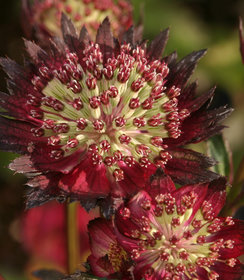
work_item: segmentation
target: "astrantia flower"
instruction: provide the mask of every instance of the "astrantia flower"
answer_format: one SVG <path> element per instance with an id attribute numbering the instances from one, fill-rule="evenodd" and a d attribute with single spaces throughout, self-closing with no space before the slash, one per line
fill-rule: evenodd
<path id="1" fill-rule="evenodd" d="M 215 162 L 195 152 L 178 148 L 184 144 L 200 141 L 219 131 L 223 127 L 217 124 L 229 113 L 230 109 L 222 108 L 211 111 L 207 110 L 205 104 L 213 94 L 213 90 L 202 96 L 195 98 L 196 84 L 187 86 L 187 82 L 199 59 L 206 51 L 194 52 L 178 63 L 174 54 L 169 57 L 159 59 L 168 37 L 168 30 L 164 31 L 148 46 L 135 43 L 132 28 L 124 36 L 123 43 L 119 43 L 112 37 L 107 18 L 98 30 L 96 42 L 90 40 L 84 28 L 78 38 L 71 22 L 64 16 L 62 22 L 64 42 L 59 39 L 51 41 L 49 52 L 45 52 L 32 42 L 25 42 L 32 61 L 21 67 L 9 59 L 2 59 L 1 64 L 10 77 L 8 84 L 10 95 L 2 93 L 0 102 L 5 111 L 1 120 L 1 148 L 24 154 L 9 166 L 17 172 L 23 172 L 34 178 L 28 184 L 36 189 L 32 200 L 40 203 L 60 194 L 78 199 L 93 197 L 97 198 L 109 195 L 124 196 L 134 193 L 145 185 L 145 181 L 158 167 L 162 168 L 180 183 L 206 181 L 219 176 L 206 169 Z"/>
<path id="2" fill-rule="evenodd" d="M 133 272 L 136 280 L 147 279 L 153 280 L 162 279 L 167 280 L 172 279 L 176 280 L 187 279 L 211 280 L 240 279 L 244 271 L 243 266 L 237 258 L 244 253 L 244 222 L 227 217 L 217 217 L 225 201 L 225 179 L 219 179 L 210 184 L 185 186 L 177 190 L 170 178 L 162 176 L 153 180 L 148 192 L 142 190 L 128 202 L 118 209 L 115 220 L 116 234 L 119 243 L 134 261 L 135 265 Z"/>
<path id="3" fill-rule="evenodd" d="M 52 35 L 58 36 L 62 36 L 61 25 L 61 14 L 63 12 L 73 20 L 76 28 L 80 31 L 83 24 L 85 24 L 91 36 L 95 39 L 96 32 L 102 21 L 108 16 L 111 21 L 112 32 L 117 35 L 122 31 L 128 29 L 132 24 L 132 6 L 128 1 L 124 0 L 115 1 L 113 0 L 36 0 L 32 1 L 28 0 L 23 0 L 23 26 L 27 36 L 30 37 L 35 36 L 43 44 L 42 40 Z"/>
<path id="4" fill-rule="evenodd" d="M 91 272 L 95 275 L 101 277 L 108 277 L 114 279 L 129 279 L 130 274 L 128 270 L 130 268 L 132 260 L 122 247 L 118 244 L 113 227 L 112 222 L 102 218 L 99 218 L 94 220 L 89 223 L 88 228 L 90 239 L 90 245 L 92 254 L 88 258 L 88 262 L 90 266 Z"/>

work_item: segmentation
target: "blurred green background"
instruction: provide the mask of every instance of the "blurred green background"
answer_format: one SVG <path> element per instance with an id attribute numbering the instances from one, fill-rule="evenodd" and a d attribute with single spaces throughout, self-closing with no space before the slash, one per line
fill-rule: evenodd
<path id="1" fill-rule="evenodd" d="M 215 106 L 228 104 L 236 109 L 226 123 L 228 127 L 224 133 L 230 144 L 233 152 L 235 169 L 237 167 L 244 153 L 243 145 L 244 141 L 244 66 L 241 61 L 239 49 L 238 26 L 238 16 L 244 16 L 244 0 L 238 0 L 154 0 L 133 0 L 135 20 L 140 19 L 140 10 L 144 10 L 143 14 L 144 28 L 144 38 L 150 40 L 166 27 L 170 27 L 170 36 L 165 55 L 177 50 L 180 58 L 195 50 L 208 48 L 208 53 L 201 61 L 192 79 L 199 79 L 199 92 L 203 92 L 217 84 L 216 96 L 214 102 Z M 30 257 L 24 250 L 20 240 L 19 218 L 24 208 L 24 178 L 9 171 L 6 167 L 14 155 L 1 152 L 0 157 L 0 272 L 6 279 L 15 280 L 26 279 L 25 270 Z M 0 56 L 8 56 L 22 64 L 22 56 L 24 49 L 22 39 L 23 35 L 20 24 L 20 0 L 9 0 L 0 2 Z M 0 75 L 0 91 L 6 91 L 5 76 L 1 70 Z"/>

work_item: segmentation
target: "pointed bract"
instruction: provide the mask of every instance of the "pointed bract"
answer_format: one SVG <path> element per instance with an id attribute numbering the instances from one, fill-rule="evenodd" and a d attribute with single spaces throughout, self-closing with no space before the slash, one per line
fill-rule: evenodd
<path id="1" fill-rule="evenodd" d="M 207 169 L 216 164 L 215 160 L 197 152 L 190 150 L 181 148 L 181 149 L 178 148 L 171 151 L 170 152 L 173 158 L 169 160 L 165 168 L 165 173 L 171 176 L 174 181 L 179 184 L 187 184 L 202 183 L 214 180 L 221 176 Z"/>
<path id="2" fill-rule="evenodd" d="M 148 56 L 152 59 L 160 59 L 164 51 L 166 45 L 169 38 L 169 28 L 167 28 L 158 35 L 151 43 L 148 49 Z"/>
<path id="3" fill-rule="evenodd" d="M 184 87 L 192 74 L 194 71 L 199 60 L 206 54 L 206 50 L 204 49 L 205 50 L 195 51 L 188 55 L 177 63 L 168 68 L 170 69 L 168 80 L 166 84 L 167 86 L 171 86 L 174 85 L 180 87 Z"/>
<path id="4" fill-rule="evenodd" d="M 98 29 L 96 39 L 96 43 L 99 44 L 101 50 L 103 54 L 104 62 L 106 62 L 109 57 L 111 58 L 113 54 L 114 50 L 114 41 L 110 26 L 110 23 L 108 17 L 106 17 Z"/>

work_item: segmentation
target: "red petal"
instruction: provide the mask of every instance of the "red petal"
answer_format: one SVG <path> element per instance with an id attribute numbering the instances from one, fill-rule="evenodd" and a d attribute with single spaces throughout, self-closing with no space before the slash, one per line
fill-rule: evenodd
<path id="1" fill-rule="evenodd" d="M 219 232 L 213 235 L 209 239 L 209 241 L 214 241 L 218 239 L 231 240 L 235 241 L 234 242 L 234 247 L 233 249 L 223 248 L 219 252 L 221 256 L 220 258 L 223 259 L 235 258 L 240 256 L 243 255 L 244 249 L 244 221 L 234 219 L 234 225 L 225 227 Z M 222 221 L 226 218 L 221 218 Z"/>
<path id="2" fill-rule="evenodd" d="M 231 267 L 223 263 L 217 262 L 216 265 L 214 265 L 212 269 L 220 275 L 219 279 L 224 280 L 240 280 L 244 274 L 244 265 L 242 264 L 238 261 L 236 265 L 233 267 Z"/>
<path id="3" fill-rule="evenodd" d="M 110 191 L 110 185 L 106 175 L 106 169 L 104 165 L 99 165 L 95 167 L 89 159 L 90 158 L 86 158 L 70 173 L 62 177 L 59 183 L 59 185 L 63 190 L 72 192 L 77 194 L 88 195 L 92 196 L 97 195 L 107 196 Z"/>
<path id="4" fill-rule="evenodd" d="M 100 277 L 106 277 L 113 273 L 114 272 L 112 268 L 112 266 L 108 259 L 105 257 L 97 258 L 93 255 L 90 255 L 87 260 L 87 261 L 90 265 L 92 273 L 97 276 Z"/>
<path id="5" fill-rule="evenodd" d="M 151 165 L 147 168 L 143 168 L 137 163 L 130 167 L 123 163 L 120 163 L 119 166 L 124 172 L 125 180 L 119 182 L 125 192 L 130 195 L 135 193 L 135 191 L 138 191 L 145 188 L 145 183 L 149 180 L 150 176 L 154 174 L 156 171 L 156 167 L 153 165 Z"/>
<path id="6" fill-rule="evenodd" d="M 151 177 L 151 181 L 150 184 L 147 184 L 145 189 L 151 196 L 153 198 L 157 195 L 161 193 L 163 194 L 166 193 L 170 193 L 175 191 L 176 189 L 174 184 L 170 177 L 165 174 L 162 169 L 158 169 L 155 174 Z"/>
<path id="7" fill-rule="evenodd" d="M 78 150 L 69 156 L 60 158 L 58 160 L 50 158 L 49 153 L 52 149 L 51 147 L 44 145 L 39 144 L 39 145 L 35 147 L 35 151 L 31 154 L 31 158 L 36 167 L 40 170 L 45 171 L 56 171 L 61 172 L 65 174 L 69 173 L 74 167 L 78 165 L 81 160 L 81 159 L 84 154 L 82 150 Z"/>
<path id="8" fill-rule="evenodd" d="M 215 180 L 210 183 L 208 188 L 208 192 L 205 198 L 205 200 L 209 202 L 212 206 L 213 208 L 213 212 L 212 212 L 215 217 L 217 216 L 223 207 L 225 203 L 226 195 L 226 186 L 227 182 L 225 177 L 220 177 L 219 179 Z"/>
<path id="9" fill-rule="evenodd" d="M 175 197 L 177 206 L 178 204 L 179 206 L 181 202 L 181 198 L 185 195 L 189 195 L 193 191 L 196 196 L 196 200 L 192 207 L 193 207 L 193 211 L 187 222 L 188 225 L 194 217 L 196 213 L 199 209 L 206 198 L 205 197 L 207 193 L 208 189 L 208 185 L 206 184 L 201 184 L 203 185 L 198 185 L 184 186 L 178 189 L 173 193 L 171 194 Z"/>
<path id="10" fill-rule="evenodd" d="M 97 218 L 89 223 L 88 228 L 90 238 L 90 242 L 92 254 L 95 258 L 99 258 L 104 256 L 109 253 L 108 252 L 110 248 L 111 244 L 116 243 L 116 238 L 112 224 L 112 222 L 104 219 L 102 218 Z"/>

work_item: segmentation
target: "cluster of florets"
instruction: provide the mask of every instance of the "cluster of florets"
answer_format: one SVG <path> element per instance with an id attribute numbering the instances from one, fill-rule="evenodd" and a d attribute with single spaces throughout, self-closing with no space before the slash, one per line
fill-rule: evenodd
<path id="1" fill-rule="evenodd" d="M 149 61 L 144 50 L 139 47 L 134 49 L 128 44 L 122 45 L 117 56 L 110 58 L 103 64 L 103 55 L 98 44 L 92 43 L 83 50 L 82 60 L 78 59 L 77 55 L 67 50 L 64 59 L 60 62 L 47 65 L 43 64 L 39 66 L 37 74 L 33 76 L 32 81 L 35 93 L 29 95 L 26 104 L 29 110 L 29 116 L 40 126 L 30 129 L 34 136 L 38 138 L 42 137 L 47 144 L 48 153 L 51 159 L 58 160 L 62 157 L 66 157 L 80 149 L 91 157 L 93 166 L 104 164 L 117 181 L 123 179 L 123 172 L 119 166 L 123 163 L 129 166 L 139 163 L 141 167 L 146 168 L 152 164 L 162 168 L 172 156 L 165 150 L 168 146 L 163 144 L 163 138 L 177 138 L 181 135 L 180 124 L 189 114 L 187 109 L 177 110 L 177 98 L 180 94 L 180 88 L 173 86 L 167 89 L 164 84 L 169 71 L 166 63 L 158 60 Z M 29 142 L 30 152 L 34 143 Z"/>
<path id="2" fill-rule="evenodd" d="M 239 237 L 234 236 L 236 230 L 243 230 L 243 223 L 230 217 L 216 217 L 222 206 L 225 197 L 224 184 L 222 190 L 214 191 L 210 185 L 199 185 L 183 187 L 176 190 L 169 178 L 162 178 L 156 195 L 152 192 L 141 191 L 128 202 L 120 206 L 116 212 L 113 226 L 104 220 L 94 221 L 90 229 L 91 234 L 92 254 L 89 260 L 93 271 L 97 272 L 100 265 L 103 269 L 103 273 L 97 273 L 98 276 L 109 276 L 113 279 L 113 274 L 119 271 L 125 279 L 144 279 L 151 280 L 162 279 L 166 280 L 197 279 L 207 279 L 212 280 L 221 279 L 226 270 L 232 273 L 235 269 L 238 276 L 242 273 L 242 266 L 237 258 L 241 253 Z M 110 240 L 103 241 L 100 245 L 92 238 L 98 231 L 98 225 L 103 234 L 109 233 L 107 227 L 114 233 Z M 116 269 L 110 260 L 111 248 L 105 249 L 109 242 L 116 245 L 121 251 L 113 251 L 120 266 L 120 270 Z M 101 257 L 105 257 L 107 251 L 108 257 L 107 267 L 111 267 L 110 271 L 99 261 Z M 103 248 L 103 254 L 97 255 L 96 251 Z M 156 181 L 150 187 L 155 188 Z M 134 277 L 129 277 L 130 272 Z"/>
<path id="3" fill-rule="evenodd" d="M 71 18 L 78 31 L 80 31 L 81 27 L 85 24 L 91 36 L 95 37 L 97 29 L 101 23 L 107 16 L 110 18 L 112 25 L 112 30 L 117 37 L 120 33 L 120 32 L 129 28 L 132 24 L 132 6 L 128 1 L 124 0 L 115 1 L 113 0 L 44 0 L 38 0 L 31 4 L 28 0 L 24 0 L 23 3 L 24 4 L 23 13 L 24 16 L 23 23 L 24 28 L 29 34 L 28 29 L 33 28 L 31 33 L 36 32 L 35 36 L 41 39 L 49 35 L 61 36 L 61 15 L 64 13 Z M 26 26 L 26 17 L 29 19 L 28 26 Z"/>

